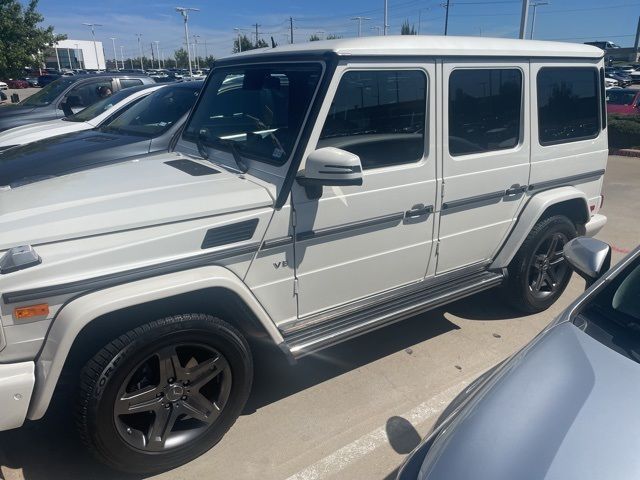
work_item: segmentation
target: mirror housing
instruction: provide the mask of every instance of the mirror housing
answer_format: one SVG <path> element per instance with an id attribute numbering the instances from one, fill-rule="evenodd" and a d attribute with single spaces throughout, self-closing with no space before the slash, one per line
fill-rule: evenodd
<path id="1" fill-rule="evenodd" d="M 563 250 L 563 254 L 570 267 L 577 273 L 587 281 L 587 289 L 610 268 L 611 260 L 611 247 L 606 243 L 596 239 L 587 237 L 579 237 L 572 240 L 565 245 Z"/>
<path id="2" fill-rule="evenodd" d="M 305 170 L 298 173 L 296 178 L 298 183 L 306 188 L 309 198 L 318 198 L 322 195 L 322 186 L 341 186 L 362 185 L 363 181 L 362 172 L 362 166 L 359 156 L 341 149 L 333 147 L 325 147 L 314 151 L 307 158 Z"/>

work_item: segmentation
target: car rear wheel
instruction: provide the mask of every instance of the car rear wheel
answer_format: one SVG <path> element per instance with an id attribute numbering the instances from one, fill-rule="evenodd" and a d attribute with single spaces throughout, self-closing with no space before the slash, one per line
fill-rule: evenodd
<path id="1" fill-rule="evenodd" d="M 101 461 L 119 470 L 140 473 L 158 472 L 178 466 L 200 455 L 218 443 L 239 416 L 250 392 L 253 371 L 251 354 L 247 342 L 239 332 L 226 322 L 208 315 L 192 314 L 171 317 L 151 322 L 130 331 L 107 344 L 82 369 L 77 421 L 82 439 Z"/>
<path id="2" fill-rule="evenodd" d="M 549 217 L 539 221 L 530 232 L 508 268 L 509 275 L 506 286 L 509 300 L 514 307 L 526 313 L 536 313 L 547 309 L 555 302 L 564 291 L 570 279 L 572 273 L 563 256 L 563 248 L 566 243 L 577 236 L 576 227 L 571 220 L 564 216 L 559 215 Z"/>

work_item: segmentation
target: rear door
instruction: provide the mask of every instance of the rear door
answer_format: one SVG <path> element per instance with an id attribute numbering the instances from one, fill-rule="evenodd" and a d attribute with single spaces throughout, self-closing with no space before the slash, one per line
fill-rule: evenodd
<path id="1" fill-rule="evenodd" d="M 443 138 L 442 145 L 443 183 L 442 202 L 439 220 L 437 274 L 472 265 L 488 263 L 498 249 L 518 214 L 524 199 L 529 176 L 530 163 L 529 86 L 529 63 L 521 61 L 480 62 L 456 60 L 443 62 Z"/>

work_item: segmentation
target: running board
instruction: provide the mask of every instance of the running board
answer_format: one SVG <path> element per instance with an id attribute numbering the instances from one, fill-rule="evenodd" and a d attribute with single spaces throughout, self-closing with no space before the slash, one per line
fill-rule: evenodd
<path id="1" fill-rule="evenodd" d="M 311 353 L 415 315 L 496 286 L 502 283 L 504 277 L 502 273 L 482 271 L 463 278 L 435 284 L 427 281 L 398 290 L 398 295 L 381 303 L 373 301 L 354 312 L 329 318 L 324 317 L 321 322 L 311 320 L 282 330 L 284 340 L 294 358 L 300 358 Z"/>

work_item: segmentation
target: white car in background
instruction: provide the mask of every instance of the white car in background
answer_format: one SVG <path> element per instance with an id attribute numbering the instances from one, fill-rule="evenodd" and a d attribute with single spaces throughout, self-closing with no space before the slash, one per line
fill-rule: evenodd
<path id="1" fill-rule="evenodd" d="M 8 88 L 8 84 L 4 82 L 0 81 L 0 90 L 7 90 Z"/>
<path id="2" fill-rule="evenodd" d="M 64 118 L 34 123 L 13 128 L 0 133 L 0 152 L 12 147 L 56 136 L 95 128 L 107 121 L 122 113 L 136 102 L 166 85 L 150 85 L 127 88 L 119 91 L 114 94 L 95 103 L 75 114 Z"/>
<path id="3" fill-rule="evenodd" d="M 605 88 L 609 89 L 610 88 L 618 87 L 619 86 L 619 82 L 616 80 L 612 78 L 605 76 L 604 83 L 605 81 Z"/>

